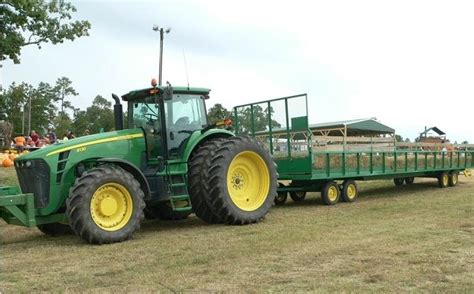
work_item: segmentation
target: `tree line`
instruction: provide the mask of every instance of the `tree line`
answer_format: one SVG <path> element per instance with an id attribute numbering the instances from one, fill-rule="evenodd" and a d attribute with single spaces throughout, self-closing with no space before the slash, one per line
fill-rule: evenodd
<path id="1" fill-rule="evenodd" d="M 69 131 L 73 132 L 77 135 L 81 135 L 87 133 L 98 133 L 100 130 L 109 131 L 114 129 L 114 125 L 112 103 L 103 97 L 99 95 L 95 97 L 91 105 L 84 110 L 75 107 L 72 100 L 77 98 L 79 94 L 74 88 L 70 79 L 66 77 L 60 77 L 54 85 L 45 82 L 42 82 L 35 86 L 25 82 L 19 84 L 13 83 L 7 88 L 0 92 L 0 119 L 10 123 L 13 135 L 24 134 L 29 134 L 33 129 L 42 135 L 52 128 L 60 138 Z"/>

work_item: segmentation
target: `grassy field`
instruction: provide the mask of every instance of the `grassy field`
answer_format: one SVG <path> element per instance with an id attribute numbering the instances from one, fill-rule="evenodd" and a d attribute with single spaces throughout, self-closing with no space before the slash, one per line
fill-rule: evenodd
<path id="1" fill-rule="evenodd" d="M 433 179 L 417 180 L 413 186 L 395 187 L 391 181 L 360 182 L 361 196 L 358 202 L 351 204 L 340 204 L 331 207 L 323 206 L 319 194 L 313 194 L 303 203 L 288 202 L 284 207 L 274 207 L 262 223 L 246 226 L 207 225 L 193 216 L 182 222 L 145 222 L 133 240 L 118 244 L 99 246 L 87 245 L 76 236 L 48 237 L 36 230 L 0 224 L 0 292 L 63 291 L 91 291 L 96 292 L 153 291 L 172 292 L 193 291 L 260 292 L 264 291 L 367 292 L 474 292 L 474 178 L 460 177 L 459 186 L 440 190 Z M 7 173 L 0 168 L 0 183 L 14 183 L 12 168 Z"/>

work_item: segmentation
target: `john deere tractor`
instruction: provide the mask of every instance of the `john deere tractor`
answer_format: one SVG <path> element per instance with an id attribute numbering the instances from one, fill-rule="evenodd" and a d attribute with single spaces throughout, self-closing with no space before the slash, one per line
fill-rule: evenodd
<path id="1" fill-rule="evenodd" d="M 119 97 L 113 95 L 116 102 L 114 107 L 116 131 L 82 137 L 49 146 L 19 157 L 14 161 L 20 187 L 0 187 L 0 215 L 7 223 L 39 228 L 44 234 L 57 235 L 72 231 L 88 242 L 100 244 L 118 242 L 128 239 L 140 228 L 140 223 L 145 217 L 172 220 L 184 219 L 193 212 L 205 222 L 242 225 L 257 222 L 263 218 L 270 208 L 276 195 L 277 177 L 275 166 L 271 156 L 262 144 L 249 137 L 240 137 L 225 129 L 230 120 L 210 124 L 206 115 L 205 101 L 209 98 L 210 89 L 182 87 L 173 88 L 169 85 L 131 91 L 121 97 L 127 102 L 128 128 L 123 130 L 122 123 L 123 112 Z"/>

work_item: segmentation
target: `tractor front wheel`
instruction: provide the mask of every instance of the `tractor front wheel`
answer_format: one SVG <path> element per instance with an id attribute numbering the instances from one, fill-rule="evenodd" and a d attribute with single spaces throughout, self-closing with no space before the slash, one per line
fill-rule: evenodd
<path id="1" fill-rule="evenodd" d="M 209 198 L 212 202 L 213 211 L 218 214 L 219 218 L 225 223 L 242 225 L 260 221 L 267 213 L 271 207 L 277 193 L 277 176 L 275 164 L 270 154 L 262 144 L 249 137 L 231 137 L 221 143 L 221 146 L 215 151 L 215 155 L 211 158 L 208 175 Z"/>
<path id="2" fill-rule="evenodd" d="M 144 193 L 140 187 L 139 182 L 128 172 L 117 166 L 105 165 L 90 170 L 86 172 L 79 178 L 75 182 L 70 191 L 70 195 L 66 202 L 67 206 L 66 212 L 69 219 L 70 225 L 74 232 L 85 240 L 90 243 L 99 244 L 120 242 L 129 239 L 140 227 L 140 223 L 144 216 L 143 210 L 145 206 L 144 200 Z"/>

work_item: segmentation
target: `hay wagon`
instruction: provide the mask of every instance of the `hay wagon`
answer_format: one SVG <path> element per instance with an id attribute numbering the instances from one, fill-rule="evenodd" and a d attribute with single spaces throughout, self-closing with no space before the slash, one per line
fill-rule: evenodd
<path id="1" fill-rule="evenodd" d="M 460 172 L 468 173 L 468 169 L 474 166 L 474 145 L 458 145 L 419 143 L 396 143 L 395 130 L 382 124 L 373 118 L 320 124 L 308 124 L 307 93 L 237 106 L 233 110 L 236 134 L 246 134 L 254 137 L 266 145 L 276 162 L 279 175 L 279 188 L 275 203 L 282 204 L 287 200 L 288 193 L 294 201 L 302 201 L 308 192 L 320 192 L 324 203 L 330 206 L 341 201 L 354 202 L 359 194 L 356 181 L 383 179 L 393 179 L 395 185 L 412 184 L 417 177 L 436 178 L 440 188 L 457 185 Z"/>

